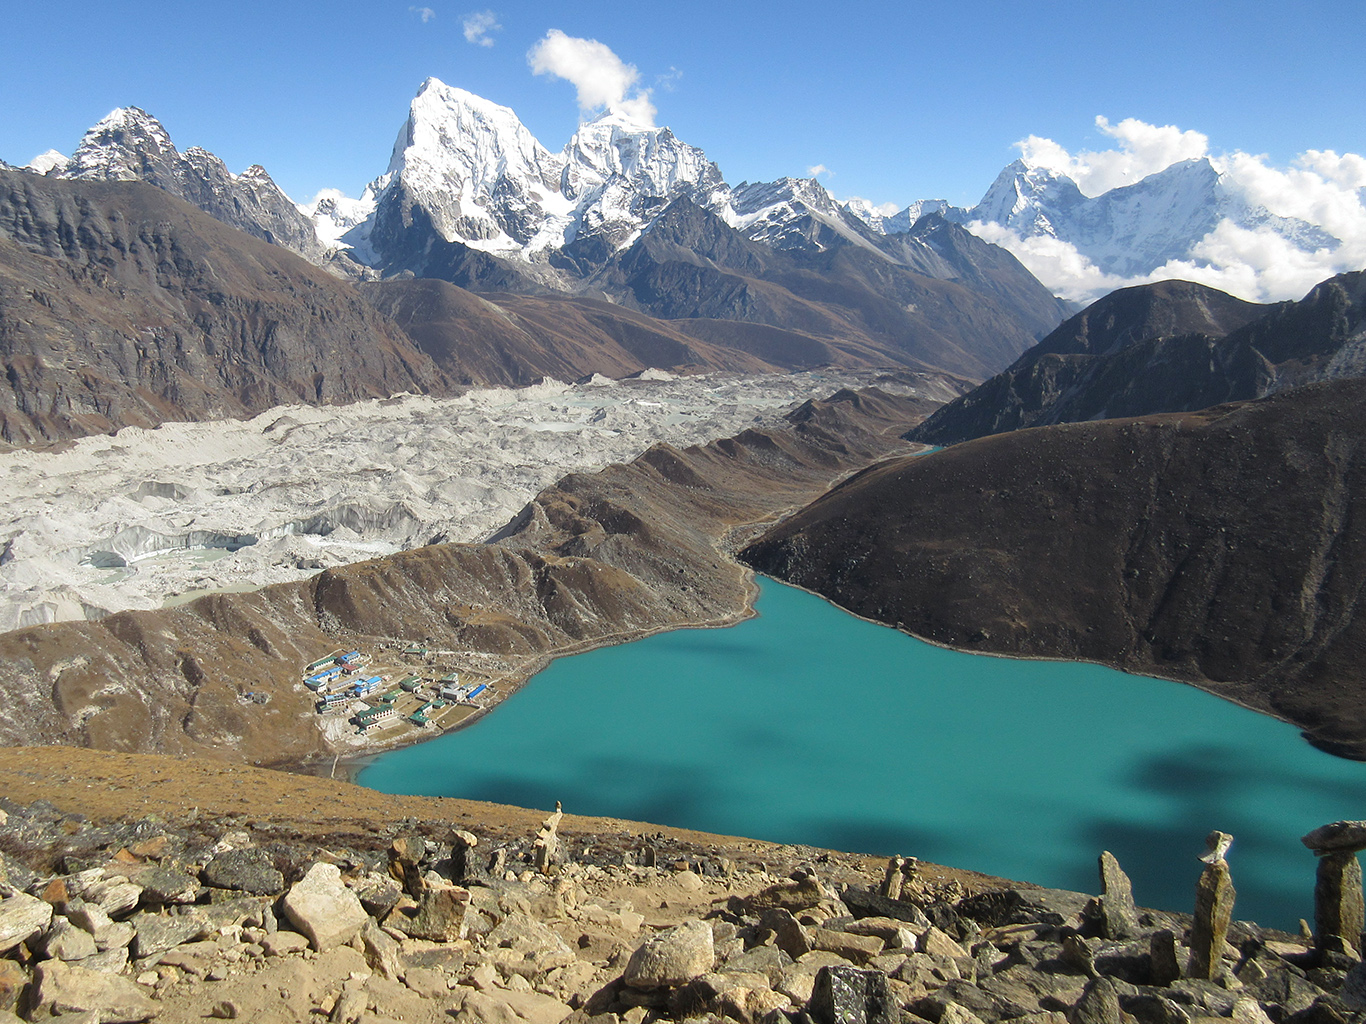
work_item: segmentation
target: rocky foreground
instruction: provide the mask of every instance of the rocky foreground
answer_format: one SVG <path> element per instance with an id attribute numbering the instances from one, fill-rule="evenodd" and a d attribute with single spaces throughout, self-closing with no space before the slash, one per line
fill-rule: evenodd
<path id="1" fill-rule="evenodd" d="M 1175 1024 L 1223 1018 L 1246 1024 L 1333 1024 L 1357 1019 L 1366 1003 L 1366 972 L 1360 964 L 1360 827 L 1321 830 L 1308 836 L 1322 849 L 1317 942 L 1228 921 L 1232 898 L 1222 833 L 1214 833 L 1193 917 L 1136 909 L 1120 866 L 1102 854 L 1100 898 L 989 879 L 895 858 L 885 869 L 865 857 L 554 814 L 536 824 L 527 812 L 456 801 L 385 797 L 335 783 L 231 766 L 80 751 L 65 768 L 46 751 L 6 750 L 0 756 L 18 800 L 0 799 L 0 1021 L 58 1016 L 86 1022 L 236 1019 L 271 1022 L 477 1022 L 491 1024 L 612 1024 L 694 1018 L 770 1024 Z M 93 820 L 76 809 L 101 804 L 105 795 L 121 815 Z M 204 806 L 169 811 L 194 793 Z"/>

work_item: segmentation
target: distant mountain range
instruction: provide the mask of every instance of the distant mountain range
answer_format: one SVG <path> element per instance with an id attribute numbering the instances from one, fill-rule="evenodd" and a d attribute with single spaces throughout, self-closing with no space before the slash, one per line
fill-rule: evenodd
<path id="1" fill-rule="evenodd" d="M 90 129 L 71 158 L 45 153 L 26 172 L 75 190 L 41 199 L 44 209 L 116 211 L 115 193 L 80 192 L 101 183 L 145 183 L 359 286 L 344 289 L 344 304 L 359 294 L 379 313 L 387 337 L 403 338 L 417 355 L 400 360 L 417 375 L 411 387 L 528 383 L 543 375 L 625 374 L 645 368 L 774 370 L 826 365 L 896 365 L 982 380 L 1009 366 L 1007 373 L 926 425 L 923 436 L 947 440 L 1033 423 L 1141 411 L 1181 393 L 1183 405 L 1257 394 L 1318 373 L 1282 361 L 1264 382 L 1247 345 L 1211 345 L 1269 310 L 1193 285 L 1171 285 L 1085 314 L 1087 325 L 1137 301 L 1157 318 L 1135 329 L 1148 347 L 1146 378 L 1132 364 L 1141 357 L 1126 341 L 1123 358 L 1053 329 L 1075 309 L 1049 292 L 1005 249 L 984 241 L 963 225 L 993 224 L 1014 238 L 1055 238 L 1115 275 L 1141 274 L 1182 257 L 1221 222 L 1268 230 L 1301 249 L 1330 247 L 1337 241 L 1321 227 L 1273 215 L 1249 202 L 1206 158 L 1177 163 L 1134 184 L 1089 197 L 1066 175 L 1019 160 L 1005 169 L 975 208 L 960 209 L 932 199 L 889 215 L 863 201 L 839 202 L 815 179 L 729 185 L 707 155 L 660 128 L 612 111 L 584 123 L 560 153 L 543 147 L 510 109 L 428 78 L 413 100 L 385 169 L 357 200 L 327 189 L 305 207 L 295 206 L 259 165 L 235 175 L 203 148 L 178 151 L 164 127 L 140 108 L 121 108 Z M 70 393 L 25 427 L 18 418 L 28 398 L 14 398 L 4 437 L 63 436 L 80 422 L 105 430 Z M 3 324 L 39 322 L 52 311 L 32 310 L 34 292 L 17 288 L 0 311 L 0 338 L 17 366 L 34 357 Z M 56 253 L 35 244 L 21 216 L 0 239 L 52 258 L 91 260 L 87 235 Z M 173 416 L 253 408 L 252 402 L 185 401 L 158 391 Z M 252 393 L 308 395 L 308 388 L 274 381 Z M 37 194 L 9 176 L 13 210 Z M 1221 360 L 1222 384 L 1198 371 L 1209 359 Z M 17 395 L 29 377 L 22 369 L 9 376 Z M 1346 372 L 1347 356 L 1322 373 Z M 11 266 L 16 281 L 37 272 Z M 182 214 L 178 230 L 198 232 Z M 384 390 L 378 377 L 358 387 Z M 1205 342 L 1171 341 L 1195 333 Z M 169 382 L 177 370 L 152 373 Z"/>
<path id="2" fill-rule="evenodd" d="M 714 164 L 668 131 L 609 114 L 584 124 L 562 153 L 547 152 L 508 109 L 429 79 L 414 100 L 386 170 L 358 201 L 328 192 L 302 211 L 258 165 L 238 175 L 205 149 L 178 150 L 160 122 L 139 108 L 118 109 L 89 130 L 70 159 L 50 152 L 25 170 L 0 168 L 0 344 L 9 388 L 0 388 L 0 438 L 18 444 L 176 418 L 250 414 L 277 402 L 339 401 L 402 390 L 439 393 L 462 384 L 526 384 L 545 376 L 627 375 L 644 369 L 773 371 L 822 366 L 900 366 L 978 380 L 1004 367 L 1070 312 L 1011 255 L 931 211 L 893 234 L 872 229 L 811 180 L 728 187 Z"/>
<path id="3" fill-rule="evenodd" d="M 1353 268 L 1361 234 L 1329 211 L 1300 204 L 1299 217 L 1278 215 L 1262 203 L 1271 201 L 1230 162 L 1203 157 L 1175 162 L 1141 179 L 1089 196 L 1074 179 L 1029 154 L 1005 167 L 975 206 L 961 209 L 939 199 L 920 200 L 894 213 L 863 199 L 837 201 L 816 179 L 789 179 L 729 186 L 715 163 L 671 132 L 614 110 L 583 122 L 562 151 L 550 151 L 505 107 L 433 78 L 424 82 L 411 103 L 385 168 L 357 199 L 328 188 L 297 209 L 258 166 L 234 177 L 213 155 L 197 147 L 177 154 L 162 126 L 138 108 L 122 108 L 91 129 L 70 159 L 52 150 L 30 163 L 34 172 L 93 180 L 146 180 L 236 226 L 351 274 L 439 276 L 465 286 L 499 277 L 522 293 L 538 289 L 585 294 L 604 289 L 595 277 L 612 255 L 628 248 L 672 201 L 685 197 L 749 239 L 782 250 L 810 253 L 851 245 L 901 264 L 918 246 L 912 228 L 922 217 L 933 213 L 1013 250 L 1062 295 L 1091 298 L 1125 280 L 1192 276 L 1224 285 L 1219 274 L 1248 255 L 1236 251 L 1253 237 L 1326 271 L 1302 281 Z M 1266 266 L 1247 266 L 1242 291 L 1284 298 L 1290 287 L 1263 282 Z M 1084 283 L 1039 255 L 1041 243 L 1086 266 Z M 1362 214 L 1366 189 L 1337 196 Z"/>

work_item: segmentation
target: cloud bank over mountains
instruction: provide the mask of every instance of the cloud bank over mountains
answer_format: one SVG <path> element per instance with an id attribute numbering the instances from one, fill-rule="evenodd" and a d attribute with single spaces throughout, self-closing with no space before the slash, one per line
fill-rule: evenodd
<path id="1" fill-rule="evenodd" d="M 982 204 L 973 210 L 967 226 L 981 237 L 1009 249 L 1047 286 L 1066 298 L 1085 302 L 1117 287 L 1179 277 L 1212 286 L 1250 300 L 1269 301 L 1300 297 L 1318 282 L 1337 273 L 1366 267 L 1366 157 L 1329 150 L 1307 150 L 1286 167 L 1275 167 L 1266 156 L 1242 152 L 1212 153 L 1207 135 L 1170 125 L 1156 126 L 1129 117 L 1115 124 L 1098 116 L 1095 126 L 1118 144 L 1109 150 L 1072 152 L 1050 139 L 1032 135 L 1018 143 L 1026 186 L 1016 185 L 1016 203 L 1009 217 L 984 217 Z M 1181 164 L 1204 161 L 1216 176 L 1211 190 L 1218 214 L 1212 226 L 1187 249 L 1140 273 L 1118 272 L 1086 238 L 1083 223 L 1103 203 L 1111 213 L 1125 204 L 1127 189 L 1138 195 Z M 1056 175 L 1070 179 L 1081 193 L 1082 203 L 1060 201 Z M 1165 211 L 1156 205 L 1143 215 L 1160 218 Z"/>

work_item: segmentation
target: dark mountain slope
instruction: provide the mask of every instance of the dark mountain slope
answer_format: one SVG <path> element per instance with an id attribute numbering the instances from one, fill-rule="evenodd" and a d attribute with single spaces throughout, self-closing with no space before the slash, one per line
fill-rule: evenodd
<path id="1" fill-rule="evenodd" d="M 238 232 L 160 190 L 139 182 L 75 182 L 0 170 L 0 354 L 7 380 L 0 390 L 0 438 L 15 443 L 75 436 L 167 420 L 249 415 L 284 402 L 330 403 L 409 391 L 442 392 L 451 386 L 444 375 L 397 327 L 374 311 L 352 288 L 287 251 Z"/>
<path id="2" fill-rule="evenodd" d="M 713 214 L 683 199 L 673 202 L 629 248 L 617 254 L 589 283 L 624 303 L 664 319 L 728 320 L 754 323 L 881 352 L 888 362 L 980 377 L 1014 358 L 1056 321 L 1061 311 L 1044 291 L 1027 313 L 1004 299 L 1007 290 L 978 291 L 957 282 L 923 275 L 885 256 L 851 244 L 816 252 L 777 251 L 744 237 Z M 1021 267 L 1021 289 L 1028 275 Z"/>
<path id="3" fill-rule="evenodd" d="M 379 310 L 396 322 L 453 379 L 468 383 L 523 385 L 547 376 L 572 381 L 593 373 L 620 378 L 650 367 L 687 371 L 724 369 L 759 373 L 793 367 L 689 336 L 675 325 L 606 302 L 565 298 L 544 298 L 498 293 L 476 294 L 438 279 L 389 280 L 357 286 Z"/>
<path id="4" fill-rule="evenodd" d="M 1223 402 L 1256 398 L 1290 386 L 1366 372 L 1366 272 L 1355 272 L 1324 281 L 1300 301 L 1261 307 L 1189 282 L 1166 282 L 1113 292 L 1067 322 L 1001 374 L 938 413 L 915 431 L 915 439 L 938 445 L 1027 426 L 1203 408 Z"/>
<path id="5" fill-rule="evenodd" d="M 773 530 L 742 554 L 753 567 L 823 594 L 849 609 L 944 644 L 999 653 L 1088 660 L 1185 681 L 1299 724 L 1317 746 L 1366 760 L 1366 611 L 1361 606 L 1366 580 L 1366 380 L 1350 379 L 1292 389 L 1269 398 L 1191 413 L 1058 426 L 977 439 L 926 457 L 892 460 L 856 476 Z"/>
<path id="6" fill-rule="evenodd" d="M 1029 426 L 1094 418 L 1113 405 L 1115 416 L 1207 406 L 1223 399 L 1224 395 L 1192 406 L 1183 404 L 1171 388 L 1203 394 L 1211 389 L 1213 372 L 1222 384 L 1228 373 L 1207 368 L 1220 360 L 1212 352 L 1216 339 L 1266 313 L 1267 308 L 1191 282 L 1169 281 L 1117 290 L 1066 321 L 1004 371 L 918 427 L 917 440 L 942 444 Z"/>

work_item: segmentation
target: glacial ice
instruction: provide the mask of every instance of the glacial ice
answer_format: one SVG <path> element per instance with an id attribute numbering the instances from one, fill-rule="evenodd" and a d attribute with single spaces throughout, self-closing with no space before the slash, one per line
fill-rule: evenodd
<path id="1" fill-rule="evenodd" d="M 96 618 L 122 609 L 155 607 L 186 593 L 247 589 L 307 577 L 325 568 L 435 542 L 483 540 L 504 525 L 537 492 L 563 475 L 631 459 L 658 441 L 683 446 L 729 435 L 775 418 L 802 401 L 872 380 L 870 373 L 812 372 L 794 375 L 711 374 L 676 378 L 660 372 L 618 382 L 599 376 L 579 386 L 550 381 L 524 389 L 480 388 L 446 399 L 407 395 L 344 406 L 275 408 L 246 421 L 168 423 L 151 430 L 132 427 L 51 449 L 17 449 L 0 455 L 0 484 L 8 497 L 0 517 L 0 630 L 65 619 Z"/>

